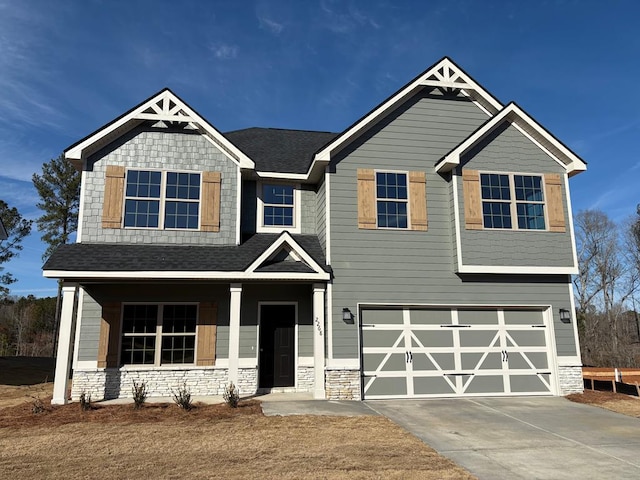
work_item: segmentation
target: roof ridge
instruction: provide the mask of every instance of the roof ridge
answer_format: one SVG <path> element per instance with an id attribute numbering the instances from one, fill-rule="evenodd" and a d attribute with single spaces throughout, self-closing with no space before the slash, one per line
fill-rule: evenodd
<path id="1" fill-rule="evenodd" d="M 296 129 L 289 128 L 267 127 L 250 127 L 241 129 L 224 132 L 224 134 L 234 133 L 239 132 L 250 130 L 264 130 L 285 131 L 298 132 L 315 133 L 338 134 L 341 132 L 335 132 L 320 130 Z"/>

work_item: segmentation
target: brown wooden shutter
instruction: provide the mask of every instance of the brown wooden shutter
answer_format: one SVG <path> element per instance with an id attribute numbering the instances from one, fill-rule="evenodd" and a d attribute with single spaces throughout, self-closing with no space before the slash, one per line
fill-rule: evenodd
<path id="1" fill-rule="evenodd" d="M 464 169 L 462 172 L 463 184 L 464 211 L 465 217 L 465 229 L 482 229 L 483 227 L 482 205 L 480 191 L 479 172 L 474 170 L 468 170 Z"/>
<path id="2" fill-rule="evenodd" d="M 358 228 L 363 229 L 376 229 L 377 223 L 375 192 L 375 174 L 373 169 L 357 169 L 357 186 L 358 208 Z"/>
<path id="3" fill-rule="evenodd" d="M 427 231 L 428 226 L 427 219 L 426 180 L 426 173 L 421 171 L 413 171 L 409 173 L 409 193 L 410 203 L 411 229 L 418 231 Z"/>
<path id="4" fill-rule="evenodd" d="M 217 320 L 217 304 L 208 302 L 201 302 L 199 309 L 199 317 L 197 331 L 197 366 L 211 366 L 215 364 L 215 356 Z"/>
<path id="5" fill-rule="evenodd" d="M 118 357 L 120 345 L 120 333 L 121 307 L 121 303 L 105 303 L 102 307 L 102 316 L 98 349 L 97 368 L 103 368 L 108 367 L 110 368 L 118 366 Z"/>
<path id="6" fill-rule="evenodd" d="M 203 172 L 203 183 L 201 203 L 201 230 L 209 232 L 219 232 L 220 228 L 221 176 L 221 172 Z"/>
<path id="7" fill-rule="evenodd" d="M 549 225 L 549 230 L 553 232 L 566 232 L 565 218 L 564 213 L 563 203 L 562 182 L 560 174 L 545 174 L 545 189 L 546 201 Z"/>
<path id="8" fill-rule="evenodd" d="M 122 224 L 122 209 L 124 193 L 125 171 L 125 166 L 108 165 L 106 168 L 102 224 L 102 228 L 121 228 Z"/>

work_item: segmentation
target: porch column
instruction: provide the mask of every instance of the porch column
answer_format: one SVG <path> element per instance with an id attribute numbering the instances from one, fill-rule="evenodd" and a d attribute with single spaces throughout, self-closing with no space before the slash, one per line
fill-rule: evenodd
<path id="1" fill-rule="evenodd" d="M 241 304 L 242 284 L 230 284 L 230 316 L 229 331 L 228 368 L 229 382 L 233 382 L 238 388 L 239 348 L 240 317 L 241 313 Z"/>
<path id="2" fill-rule="evenodd" d="M 67 395 L 72 355 L 72 348 L 73 344 L 72 333 L 74 326 L 73 312 L 75 296 L 77 284 L 64 284 L 62 288 L 62 301 L 58 344 L 54 380 L 53 397 L 51 403 L 55 405 L 67 404 Z"/>
<path id="3" fill-rule="evenodd" d="M 314 352 L 314 374 L 315 378 L 314 395 L 314 399 L 325 399 L 325 338 L 325 291 L 326 287 L 325 284 L 313 284 L 313 306 Z"/>

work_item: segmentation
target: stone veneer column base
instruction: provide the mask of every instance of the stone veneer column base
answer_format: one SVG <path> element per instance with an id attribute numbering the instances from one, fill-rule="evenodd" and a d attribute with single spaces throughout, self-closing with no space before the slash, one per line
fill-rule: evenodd
<path id="1" fill-rule="evenodd" d="M 121 398 L 132 398 L 133 382 L 146 382 L 149 397 L 169 397 L 185 384 L 193 396 L 222 395 L 228 385 L 228 368 L 203 367 L 187 369 L 159 369 L 155 370 L 145 369 L 101 369 L 74 371 L 72 389 L 72 400 L 77 401 L 83 392 L 91 395 L 92 400 L 97 400 Z M 239 368 L 239 374 L 238 387 L 242 395 L 256 394 L 257 386 L 257 368 Z"/>
<path id="2" fill-rule="evenodd" d="M 299 366 L 297 370 L 297 376 L 296 391 L 301 392 L 312 392 L 314 389 L 314 385 L 315 381 L 314 374 L 315 370 L 313 366 Z"/>
<path id="3" fill-rule="evenodd" d="M 327 368 L 325 372 L 325 378 L 326 398 L 332 400 L 361 400 L 361 382 L 359 370 L 333 369 Z"/>
<path id="4" fill-rule="evenodd" d="M 560 394 L 564 396 L 574 393 L 583 393 L 584 389 L 584 386 L 582 374 L 582 366 L 560 366 L 558 369 L 559 384 Z"/>

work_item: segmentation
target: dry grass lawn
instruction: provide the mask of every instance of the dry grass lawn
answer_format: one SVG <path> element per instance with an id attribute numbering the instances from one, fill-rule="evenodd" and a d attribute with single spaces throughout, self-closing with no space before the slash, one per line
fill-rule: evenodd
<path id="1" fill-rule="evenodd" d="M 244 402 L 239 409 L 231 409 L 224 405 L 200 405 L 188 413 L 173 405 L 148 404 L 137 412 L 129 405 L 96 406 L 92 411 L 82 412 L 77 404 L 51 408 L 45 398 L 46 412 L 32 414 L 33 400 L 19 405 L 0 408 L 0 478 L 268 478 L 289 479 L 312 478 L 343 479 L 383 478 L 466 479 L 475 478 L 434 451 L 410 434 L 385 418 L 376 416 L 346 417 L 306 416 L 264 417 L 258 401 Z M 8 390 L 1 386 L 0 397 Z"/>
<path id="2" fill-rule="evenodd" d="M 640 418 L 640 398 L 616 393 L 601 391 L 585 390 L 583 394 L 576 394 L 568 395 L 567 398 L 572 401 L 596 406 L 629 416 Z"/>

